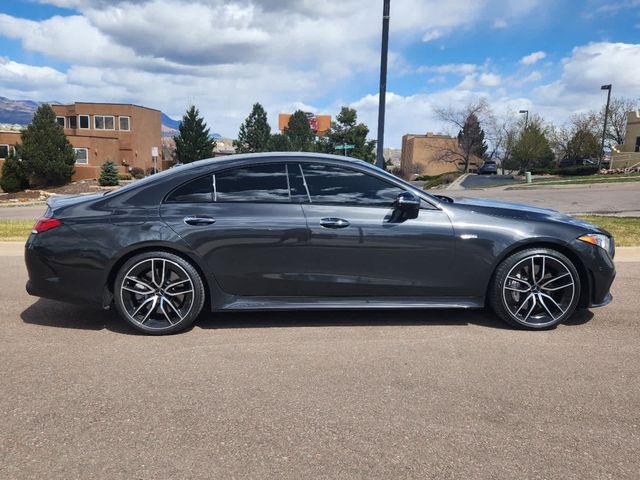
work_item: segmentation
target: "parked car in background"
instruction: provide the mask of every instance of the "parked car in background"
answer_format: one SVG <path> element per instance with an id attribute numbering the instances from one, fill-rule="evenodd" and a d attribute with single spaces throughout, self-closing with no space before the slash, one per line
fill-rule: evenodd
<path id="1" fill-rule="evenodd" d="M 202 311 L 312 309 L 482 308 L 488 304 L 504 321 L 521 328 L 544 330 L 568 319 L 576 309 L 605 305 L 611 301 L 609 289 L 615 275 L 613 238 L 598 227 L 552 210 L 494 201 L 434 196 L 368 163 L 336 156 L 292 152 L 238 155 L 195 162 L 160 173 L 104 194 L 51 199 L 45 216 L 36 223 L 26 245 L 25 259 L 29 276 L 27 291 L 32 295 L 72 302 L 84 302 L 115 308 L 124 320 L 140 331 L 152 334 L 174 333 L 188 327 Z"/>
<path id="2" fill-rule="evenodd" d="M 497 165 L 495 161 L 487 160 L 481 165 L 477 171 L 477 174 L 481 175 L 483 174 L 496 175 L 498 170 Z"/>

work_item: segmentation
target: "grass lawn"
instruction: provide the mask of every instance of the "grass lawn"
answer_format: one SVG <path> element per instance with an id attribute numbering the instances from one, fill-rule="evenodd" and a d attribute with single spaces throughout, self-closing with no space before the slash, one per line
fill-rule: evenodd
<path id="1" fill-rule="evenodd" d="M 590 215 L 588 216 L 579 216 L 579 218 L 602 227 L 611 233 L 615 238 L 616 246 L 640 246 L 640 217 L 615 217 L 596 215 Z M 0 220 L 0 241 L 26 241 L 29 234 L 34 223 L 32 220 Z"/>
<path id="2" fill-rule="evenodd" d="M 533 185 L 562 185 L 583 184 L 606 183 L 615 183 L 636 182 L 640 181 L 640 173 L 630 173 L 617 175 L 613 174 L 609 175 L 593 175 L 585 176 L 563 177 L 558 177 L 556 176 L 548 178 L 533 178 Z"/>

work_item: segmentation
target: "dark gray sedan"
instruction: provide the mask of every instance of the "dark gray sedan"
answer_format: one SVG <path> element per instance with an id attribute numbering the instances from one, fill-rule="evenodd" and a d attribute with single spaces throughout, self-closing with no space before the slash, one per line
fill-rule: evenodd
<path id="1" fill-rule="evenodd" d="M 45 216 L 37 222 L 26 244 L 27 291 L 33 295 L 73 302 L 85 302 L 115 308 L 131 326 L 146 333 L 163 334 L 180 331 L 190 325 L 204 308 L 212 310 L 419 308 L 481 308 L 489 304 L 500 317 L 514 326 L 531 329 L 550 328 L 569 318 L 576 309 L 605 305 L 612 299 L 609 290 L 615 275 L 613 238 L 605 230 L 554 211 L 514 204 L 476 200 L 457 200 L 431 195 L 365 162 L 334 156 L 297 153 L 248 154 L 200 161 L 161 173 L 105 194 L 51 200 Z"/>

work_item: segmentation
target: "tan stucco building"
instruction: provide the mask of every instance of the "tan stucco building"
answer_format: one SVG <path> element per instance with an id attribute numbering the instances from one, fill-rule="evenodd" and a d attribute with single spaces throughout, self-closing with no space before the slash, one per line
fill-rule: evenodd
<path id="1" fill-rule="evenodd" d="M 51 105 L 56 115 L 56 120 L 63 128 L 76 153 L 76 164 L 73 180 L 97 178 L 102 164 L 108 160 L 114 161 L 122 174 L 136 167 L 141 168 L 146 171 L 153 167 L 152 151 L 154 147 L 158 150 L 157 168 L 162 169 L 161 111 L 130 104 L 92 103 L 77 102 L 69 105 Z M 19 131 L 15 126 L 10 129 L 0 130 L 0 167 L 9 150 L 21 140 Z"/>
<path id="2" fill-rule="evenodd" d="M 312 131 L 319 136 L 324 136 L 331 126 L 331 115 L 317 115 L 310 113 L 306 113 Z M 289 120 L 292 114 L 284 113 L 280 113 L 278 117 L 278 127 L 282 134 L 288 126 Z"/>
<path id="3" fill-rule="evenodd" d="M 624 143 L 621 145 L 614 145 L 612 153 L 612 168 L 620 168 L 635 167 L 640 165 L 640 111 L 627 112 L 627 125 Z"/>
<path id="4" fill-rule="evenodd" d="M 400 167 L 403 178 L 412 179 L 417 175 L 424 175 L 433 176 L 445 173 L 459 171 L 458 163 L 463 162 L 462 158 L 452 153 L 459 151 L 457 138 L 429 132 L 425 134 L 407 134 L 403 136 Z M 475 171 L 482 162 L 478 157 L 472 156 L 470 163 L 470 171 Z"/>

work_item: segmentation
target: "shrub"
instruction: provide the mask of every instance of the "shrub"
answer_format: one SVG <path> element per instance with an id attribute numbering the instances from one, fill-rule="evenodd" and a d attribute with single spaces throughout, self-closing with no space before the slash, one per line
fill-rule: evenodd
<path id="1" fill-rule="evenodd" d="M 28 181 L 24 173 L 22 164 L 11 151 L 8 156 L 3 165 L 0 180 L 0 186 L 6 193 L 13 193 L 24 189 L 28 187 Z"/>
<path id="2" fill-rule="evenodd" d="M 146 172 L 146 176 L 150 176 L 154 174 L 155 172 L 153 167 L 148 167 L 150 168 L 147 168 Z"/>
<path id="3" fill-rule="evenodd" d="M 583 176 L 592 175 L 598 172 L 598 167 L 595 165 L 576 165 L 571 167 L 560 168 L 557 169 L 556 173 L 562 176 Z"/>
<path id="4" fill-rule="evenodd" d="M 132 177 L 136 179 L 141 179 L 145 177 L 145 171 L 141 168 L 137 167 L 133 167 L 130 172 Z"/>
<path id="5" fill-rule="evenodd" d="M 535 167 L 531 169 L 532 176 L 533 175 L 550 175 L 555 174 L 557 173 L 557 169 L 553 167 Z"/>
<path id="6" fill-rule="evenodd" d="M 132 180 L 132 175 L 128 173 L 124 173 L 126 174 L 120 174 L 118 175 L 118 179 L 121 181 L 128 181 Z"/>
<path id="7" fill-rule="evenodd" d="M 117 168 L 114 162 L 108 159 L 102 166 L 100 176 L 98 182 L 100 186 L 115 186 L 119 185 L 119 176 Z"/>

